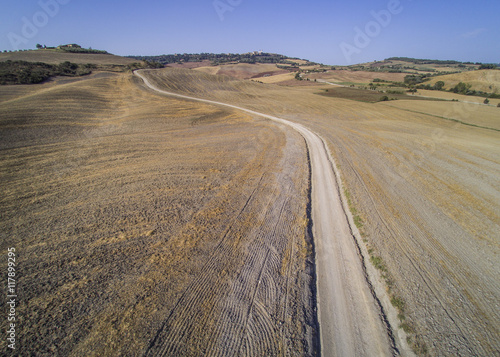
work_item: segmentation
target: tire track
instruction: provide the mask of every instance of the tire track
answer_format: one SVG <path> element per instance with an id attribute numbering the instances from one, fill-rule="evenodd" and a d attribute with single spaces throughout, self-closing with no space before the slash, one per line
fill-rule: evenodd
<path id="1" fill-rule="evenodd" d="M 256 116 L 265 118 L 292 128 L 305 138 L 310 155 L 312 172 L 312 183 L 313 231 L 317 249 L 316 259 L 318 282 L 318 313 L 322 354 L 326 356 L 386 355 L 394 354 L 385 324 L 380 316 L 383 315 L 370 290 L 359 254 L 356 247 L 346 215 L 344 211 L 333 164 L 323 141 L 319 136 L 302 125 L 276 117 L 233 105 L 164 91 L 156 87 L 143 75 L 144 71 L 136 71 L 135 74 L 143 79 L 144 83 L 151 89 L 169 96 L 232 108 Z"/>

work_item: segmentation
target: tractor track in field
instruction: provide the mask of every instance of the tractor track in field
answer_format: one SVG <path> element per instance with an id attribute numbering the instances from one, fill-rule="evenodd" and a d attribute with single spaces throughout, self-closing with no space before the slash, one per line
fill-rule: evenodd
<path id="1" fill-rule="evenodd" d="M 141 70 L 133 73 L 141 78 L 147 87 L 164 95 L 226 107 L 247 113 L 253 116 L 265 118 L 292 128 L 302 136 L 306 142 L 310 158 L 312 225 L 316 255 L 315 259 L 317 283 L 317 305 L 321 351 L 324 356 L 398 355 L 390 327 L 374 293 L 365 271 L 364 261 L 353 234 L 343 202 L 334 165 L 322 138 L 302 125 L 273 116 L 225 103 L 164 91 L 152 84 Z M 211 350 L 210 355 L 219 355 L 223 351 L 238 351 L 240 355 L 270 355 L 285 354 L 276 341 L 268 340 L 268 330 L 280 327 L 272 327 L 266 306 L 274 299 L 279 298 L 273 290 L 273 281 L 279 272 L 279 255 L 273 249 L 281 249 L 282 243 L 272 238 L 280 234 L 281 225 L 286 223 L 281 219 L 268 221 L 267 217 L 283 216 L 286 205 L 286 191 L 274 194 L 280 199 L 265 204 L 266 209 L 261 214 L 260 225 L 246 244 L 253 247 L 244 264 L 234 285 L 228 288 L 234 295 L 234 299 L 230 299 L 214 328 L 212 342 L 219 341 L 230 331 L 225 331 L 225 321 L 237 321 L 236 326 L 244 326 L 230 332 L 241 334 L 240 347 L 232 346 L 238 338 L 227 339 L 227 343 Z M 169 317 L 152 342 L 146 355 L 167 355 L 182 351 L 177 344 L 171 344 L 170 338 L 188 333 L 186 326 L 174 328 L 168 326 Z M 216 289 L 215 285 L 207 286 L 200 281 L 196 289 L 188 289 L 185 293 L 198 300 L 203 289 Z M 187 311 L 194 301 L 180 301 L 174 310 Z M 219 248 L 213 250 L 214 256 L 224 257 L 224 252 Z"/>

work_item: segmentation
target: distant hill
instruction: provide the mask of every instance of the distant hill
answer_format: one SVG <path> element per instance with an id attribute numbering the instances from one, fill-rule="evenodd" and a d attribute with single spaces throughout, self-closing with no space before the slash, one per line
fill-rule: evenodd
<path id="1" fill-rule="evenodd" d="M 41 49 L 37 50 L 22 51 L 10 52 L 6 52 L 0 53 L 0 61 L 5 61 L 9 60 L 14 61 L 42 62 L 50 64 L 57 64 L 68 61 L 73 63 L 82 64 L 111 65 L 128 65 L 138 61 L 134 59 L 102 53 L 89 53 L 69 52 L 65 50 L 55 49 Z"/>
<path id="2" fill-rule="evenodd" d="M 128 58 L 145 61 L 156 62 L 166 65 L 175 63 L 180 64 L 180 63 L 197 62 L 210 61 L 212 65 L 216 65 L 228 63 L 243 63 L 254 64 L 258 63 L 269 64 L 286 64 L 295 65 L 298 60 L 309 64 L 316 64 L 309 61 L 293 58 L 278 54 L 257 51 L 243 54 L 215 54 L 211 53 L 189 54 L 176 54 L 153 56 L 128 56 Z"/>
<path id="3" fill-rule="evenodd" d="M 353 65 L 347 67 L 352 70 L 360 70 L 374 72 L 405 73 L 422 74 L 430 74 L 437 75 L 473 71 L 479 69 L 484 65 L 481 63 L 463 62 L 452 60 L 442 60 L 420 59 L 404 57 L 391 57 L 381 61 L 377 61 Z M 494 67 L 496 65 L 490 65 Z"/>
<path id="4" fill-rule="evenodd" d="M 104 51 L 85 49 L 73 44 L 61 46 L 57 49 L 53 48 L 49 49 L 43 48 L 36 50 L 9 52 L 0 53 L 0 84 L 4 85 L 13 84 L 33 84 L 40 83 L 50 78 L 57 76 L 70 76 L 70 77 L 87 75 L 95 71 L 104 71 L 121 72 L 141 68 L 154 68 L 158 65 L 123 57 L 113 55 Z"/>

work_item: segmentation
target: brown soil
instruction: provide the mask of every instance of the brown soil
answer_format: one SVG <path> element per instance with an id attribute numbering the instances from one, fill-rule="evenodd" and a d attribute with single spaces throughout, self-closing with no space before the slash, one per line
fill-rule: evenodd
<path id="1" fill-rule="evenodd" d="M 233 111 L 207 105 L 157 96 L 142 88 L 137 79 L 124 75 L 63 84 L 52 83 L 22 87 L 0 101 L 2 196 L 1 251 L 6 252 L 8 247 L 16 247 L 18 280 L 18 355 L 85 356 L 130 355 L 216 355 L 230 351 L 238 355 L 314 355 L 316 348 L 313 254 L 308 227 L 307 205 L 309 192 L 308 163 L 303 138 L 289 129 Z M 0 348 L 6 352 L 6 342 L 3 338 Z M 6 272 L 6 260 L 2 260 L 1 269 Z"/>
<path id="2" fill-rule="evenodd" d="M 362 232 L 366 245 L 382 264 L 396 305 L 400 308 L 402 321 L 392 322 L 396 335 L 403 333 L 396 327 L 403 326 L 414 349 L 419 355 L 496 355 L 499 350 L 500 315 L 496 307 L 500 292 L 500 286 L 497 276 L 499 270 L 500 192 L 497 182 L 500 175 L 500 132 L 464 124 L 477 122 L 478 112 L 470 111 L 453 114 L 461 123 L 444 119 L 439 115 L 418 114 L 380 104 L 368 104 L 318 96 L 307 88 L 289 88 L 234 80 L 186 71 L 157 71 L 157 84 L 168 89 L 225 102 L 299 122 L 319 133 L 327 142 L 338 164 L 362 225 Z M 482 118 L 483 126 L 494 127 L 494 119 Z M 446 111 L 456 111 L 452 102 Z M 427 101 L 419 101 L 420 105 L 425 109 Z"/>

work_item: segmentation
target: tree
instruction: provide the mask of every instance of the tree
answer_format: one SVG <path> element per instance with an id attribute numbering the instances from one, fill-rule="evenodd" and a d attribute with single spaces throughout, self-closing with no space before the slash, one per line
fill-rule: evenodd
<path id="1" fill-rule="evenodd" d="M 41 44 L 37 43 L 36 46 L 37 49 L 42 49 L 43 47 Z"/>
<path id="2" fill-rule="evenodd" d="M 470 90 L 471 86 L 471 84 L 460 82 L 460 83 L 455 86 L 455 87 L 450 90 L 455 93 L 466 94 Z"/>
<path id="3" fill-rule="evenodd" d="M 487 105 L 488 105 L 490 101 L 488 100 L 490 99 L 486 98 L 483 103 Z"/>
<path id="4" fill-rule="evenodd" d="M 441 81 L 439 81 L 435 83 L 434 88 L 436 90 L 442 90 L 445 84 L 445 82 Z"/>
<path id="5" fill-rule="evenodd" d="M 295 76 L 295 79 L 298 80 L 302 80 L 302 77 L 300 76 L 300 72 L 297 72 Z"/>

